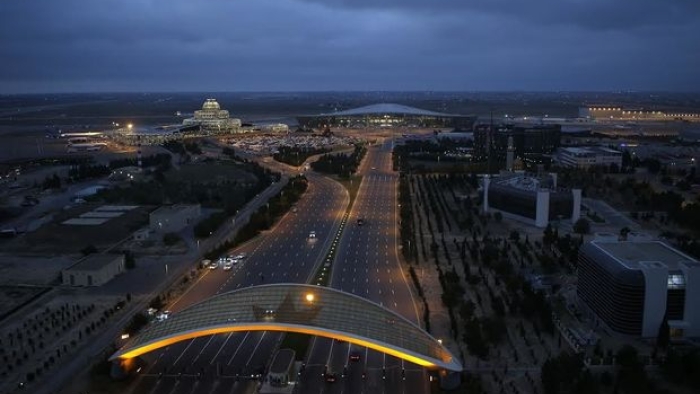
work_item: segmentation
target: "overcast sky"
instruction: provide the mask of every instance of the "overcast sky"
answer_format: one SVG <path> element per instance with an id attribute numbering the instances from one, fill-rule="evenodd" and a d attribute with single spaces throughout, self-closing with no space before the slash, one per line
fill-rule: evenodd
<path id="1" fill-rule="evenodd" d="M 700 91 L 700 0 L 0 0 L 0 93 L 96 91 L 305 91 L 328 90 L 586 90 L 641 90 Z"/>

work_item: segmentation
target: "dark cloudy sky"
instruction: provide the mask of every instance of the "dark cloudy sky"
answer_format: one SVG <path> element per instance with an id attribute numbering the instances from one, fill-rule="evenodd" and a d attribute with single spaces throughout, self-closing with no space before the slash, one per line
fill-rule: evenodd
<path id="1" fill-rule="evenodd" d="M 700 0 L 0 0 L 0 93 L 94 91 L 262 91 L 371 90 L 651 90 L 700 91 Z"/>

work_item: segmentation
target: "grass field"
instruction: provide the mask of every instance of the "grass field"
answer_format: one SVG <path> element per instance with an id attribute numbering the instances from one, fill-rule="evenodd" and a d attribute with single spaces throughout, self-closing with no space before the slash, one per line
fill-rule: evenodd
<path id="1" fill-rule="evenodd" d="M 173 180 L 190 181 L 194 182 L 206 180 L 236 180 L 246 182 L 255 182 L 256 180 L 254 176 L 248 172 L 240 168 L 235 163 L 225 162 L 218 162 L 214 163 L 193 163 L 180 166 L 178 169 L 171 169 L 166 174 L 166 178 Z"/>
<path id="2" fill-rule="evenodd" d="M 26 234 L 6 244 L 7 251 L 22 253 L 30 253 L 34 255 L 49 255 L 59 253 L 77 253 L 88 245 L 96 246 L 98 250 L 102 250 L 130 236 L 133 232 L 147 224 L 149 219 L 149 212 L 155 208 L 151 206 L 142 206 L 126 212 L 121 216 L 111 219 L 100 225 L 88 226 L 64 225 L 63 221 L 78 217 L 82 214 L 97 208 L 103 204 L 85 204 L 66 210 L 58 212 L 50 223 L 45 224 L 37 230 Z"/>

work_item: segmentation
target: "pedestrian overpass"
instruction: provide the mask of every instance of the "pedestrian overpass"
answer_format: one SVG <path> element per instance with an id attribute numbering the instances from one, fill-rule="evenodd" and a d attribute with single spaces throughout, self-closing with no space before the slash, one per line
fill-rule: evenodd
<path id="1" fill-rule="evenodd" d="M 379 351 L 428 368 L 438 368 L 456 372 L 462 370 L 462 365 L 441 343 L 415 324 L 394 312 L 366 299 L 331 288 L 301 284 L 271 284 L 245 288 L 218 295 L 180 311 L 164 321 L 151 324 L 110 357 L 111 362 L 125 361 L 166 346 L 193 338 L 217 334 L 245 331 L 275 331 L 300 333 L 342 340 Z"/>

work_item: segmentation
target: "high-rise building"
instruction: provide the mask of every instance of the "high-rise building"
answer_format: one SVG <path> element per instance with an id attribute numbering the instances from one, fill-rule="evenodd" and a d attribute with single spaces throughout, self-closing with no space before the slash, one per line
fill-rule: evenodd
<path id="1" fill-rule="evenodd" d="M 580 248 L 578 262 L 578 297 L 604 324 L 614 331 L 623 334 L 648 338 L 656 337 L 665 318 L 668 322 L 673 337 L 700 337 L 700 262 L 663 243 L 630 233 L 627 240 L 607 239 L 598 239 L 585 244 Z"/>
<path id="2" fill-rule="evenodd" d="M 506 163 L 509 150 L 509 141 L 513 141 L 510 149 L 515 159 L 520 158 L 529 167 L 543 163 L 549 163 L 552 155 L 560 145 L 561 133 L 561 126 L 556 124 L 536 125 L 524 125 L 502 124 L 493 126 L 493 131 L 490 124 L 480 124 L 474 127 L 474 142 L 475 156 L 477 160 L 485 160 L 489 157 L 502 165 Z"/>

